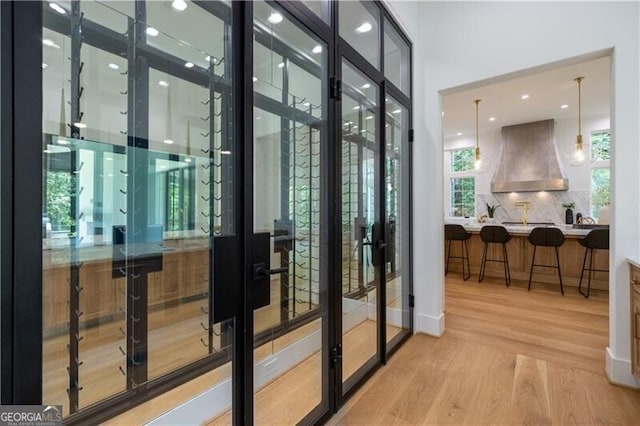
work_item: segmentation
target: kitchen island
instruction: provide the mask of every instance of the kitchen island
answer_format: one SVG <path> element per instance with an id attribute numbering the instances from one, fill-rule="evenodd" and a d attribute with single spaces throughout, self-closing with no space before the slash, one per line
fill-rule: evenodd
<path id="1" fill-rule="evenodd" d="M 561 272 L 564 286 L 578 287 L 584 257 L 585 249 L 578 241 L 589 233 L 591 229 L 579 229 L 563 225 L 550 225 L 561 230 L 565 236 L 565 241 L 559 250 Z M 512 238 L 507 245 L 507 251 L 511 276 L 512 279 L 528 281 L 534 247 L 528 242 L 528 236 L 533 228 L 545 225 L 508 225 L 504 227 L 511 233 Z M 461 224 L 472 236 L 468 242 L 469 260 L 472 275 L 470 279 L 477 281 L 481 263 L 484 244 L 480 238 L 480 230 L 485 224 L 445 220 L 445 223 L 452 223 Z M 539 282 L 554 284 L 558 284 L 557 269 L 536 267 L 533 274 L 532 283 Z M 536 264 L 556 265 L 555 249 L 549 247 L 538 247 L 536 254 Z M 609 290 L 608 272 L 593 272 L 592 277 L 591 288 Z M 597 250 L 594 253 L 594 268 L 601 269 L 609 269 L 609 251 Z M 503 264 L 494 262 L 487 262 L 485 276 L 504 278 Z M 488 259 L 502 259 L 502 250 L 500 244 L 489 244 Z M 462 273 L 462 265 L 460 259 L 451 258 L 449 265 L 449 273 Z M 460 256 L 461 244 L 454 240 L 451 245 L 451 256 Z M 583 287 L 587 284 L 588 272 L 584 272 Z M 445 263 L 447 245 L 445 242 Z"/>

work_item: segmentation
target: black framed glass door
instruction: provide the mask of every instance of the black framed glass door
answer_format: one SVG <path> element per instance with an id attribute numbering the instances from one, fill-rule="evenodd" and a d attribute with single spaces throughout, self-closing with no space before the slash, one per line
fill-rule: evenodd
<path id="1" fill-rule="evenodd" d="M 380 90 L 376 83 L 343 58 L 341 64 L 342 97 L 341 102 L 341 175 L 340 183 L 341 253 L 341 294 L 339 302 L 341 309 L 341 349 L 342 357 L 341 380 L 344 394 L 380 360 L 380 340 L 379 293 L 382 287 L 383 266 L 380 256 L 382 243 L 380 208 L 381 204 L 380 181 L 381 177 L 379 165 L 382 157 L 379 145 L 380 139 L 378 128 L 380 113 L 378 101 Z"/>
<path id="2" fill-rule="evenodd" d="M 253 278 L 251 285 L 253 294 L 253 375 L 254 386 L 253 415 L 254 424 L 292 424 L 313 422 L 329 411 L 328 323 L 327 236 L 326 162 L 328 107 L 328 43 L 299 22 L 284 9 L 269 3 L 256 0 L 253 4 L 254 39 L 253 44 L 253 162 L 245 166 L 252 168 L 253 208 L 252 236 Z"/>
<path id="3" fill-rule="evenodd" d="M 199 414 L 191 406 L 208 400 L 207 418 L 181 417 L 190 423 L 314 423 L 337 407 L 410 331 L 408 253 L 407 166 L 411 162 L 406 137 L 411 99 L 385 79 L 388 44 L 382 36 L 389 13 L 378 2 L 349 2 L 343 9 L 366 20 L 337 19 L 338 2 L 72 1 L 2 4 L 3 46 L 10 43 L 11 56 L 3 51 L 3 81 L 7 62 L 17 83 L 8 93 L 24 93 L 11 101 L 16 117 L 3 117 L 3 150 L 8 128 L 21 130 L 8 146 L 17 152 L 8 199 L 22 199 L 10 212 L 25 223 L 2 239 L 42 268 L 11 270 L 11 280 L 3 280 L 2 291 L 16 294 L 1 316 L 24 326 L 20 336 L 11 336 L 11 352 L 26 354 L 18 359 L 3 359 L 3 402 L 61 404 L 66 423 L 101 422 L 193 379 L 203 379 L 162 419 L 157 412 L 143 421 L 175 422 L 176 416 Z M 5 36 L 7 16 L 11 16 L 11 44 Z M 405 91 L 406 76 L 400 68 L 397 83 Z M 27 380 L 4 382 L 14 372 Z M 42 173 L 23 173 L 35 163 Z M 21 73 L 23 67 L 40 72 Z"/>

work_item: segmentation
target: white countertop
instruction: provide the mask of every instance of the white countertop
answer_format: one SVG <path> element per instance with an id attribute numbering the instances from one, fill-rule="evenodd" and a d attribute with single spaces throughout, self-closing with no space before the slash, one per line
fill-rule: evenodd
<path id="1" fill-rule="evenodd" d="M 498 225 L 503 226 L 511 233 L 528 235 L 531 231 L 533 229 L 537 227 L 554 227 L 560 229 L 565 236 L 586 236 L 592 229 L 578 229 L 574 228 L 570 225 L 526 225 L 528 226 L 520 225 L 503 225 L 499 223 L 494 224 L 490 223 L 479 223 L 472 219 L 445 219 L 445 224 L 458 224 L 463 225 L 466 230 L 472 232 L 479 232 L 482 227 L 486 225 Z"/>
<path id="2" fill-rule="evenodd" d="M 628 263 L 629 263 L 638 268 L 640 268 L 640 261 L 636 259 L 631 258 L 627 258 Z"/>

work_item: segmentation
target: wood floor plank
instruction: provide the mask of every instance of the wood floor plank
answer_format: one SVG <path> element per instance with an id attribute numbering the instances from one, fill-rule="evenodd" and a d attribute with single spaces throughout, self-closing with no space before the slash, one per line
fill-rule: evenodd
<path id="1" fill-rule="evenodd" d="M 508 423 L 524 425 L 547 425 L 552 423 L 551 412 L 551 405 L 546 361 L 540 360 L 522 355 L 517 355 L 511 399 L 511 410 L 509 416 Z"/>

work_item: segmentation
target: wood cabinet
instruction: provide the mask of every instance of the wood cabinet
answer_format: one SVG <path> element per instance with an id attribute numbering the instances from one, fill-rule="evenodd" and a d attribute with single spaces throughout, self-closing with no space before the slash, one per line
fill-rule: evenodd
<path id="1" fill-rule="evenodd" d="M 209 240 L 186 239 L 184 240 L 170 240 L 165 243 L 167 250 L 163 255 L 163 266 L 161 271 L 150 273 L 148 277 L 148 305 L 151 310 L 204 297 L 208 294 L 209 282 Z M 82 314 L 80 321 L 81 328 L 110 321 L 123 314 L 126 308 L 126 279 L 112 277 L 111 247 L 90 248 L 92 259 L 85 259 L 81 264 L 79 281 L 81 289 L 79 304 L 79 310 Z M 64 250 L 46 250 L 43 254 L 43 283 L 44 333 L 48 336 L 61 334 L 67 332 L 69 319 L 70 281 L 71 276 L 68 255 Z"/>
<path id="2" fill-rule="evenodd" d="M 632 264 L 630 266 L 630 274 L 631 280 L 630 284 L 631 316 L 631 350 L 632 372 L 640 381 L 640 268 Z"/>

